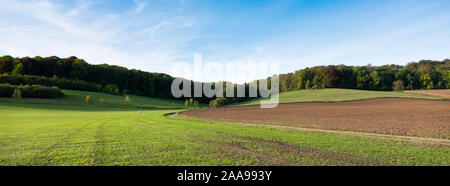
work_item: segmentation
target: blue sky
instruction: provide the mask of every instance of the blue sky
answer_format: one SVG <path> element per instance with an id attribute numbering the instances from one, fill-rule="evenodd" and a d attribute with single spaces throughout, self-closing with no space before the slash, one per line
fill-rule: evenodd
<path id="1" fill-rule="evenodd" d="M 0 55 L 25 56 L 55 56 L 66 57 L 74 55 L 94 64 L 107 63 L 154 72 L 171 73 L 171 65 L 181 61 L 192 63 L 194 53 L 202 54 L 205 62 L 214 61 L 221 63 L 234 62 L 257 62 L 261 60 L 279 62 L 281 73 L 292 72 L 299 69 L 311 66 L 336 64 L 363 65 L 404 64 L 422 59 L 442 60 L 450 56 L 450 1 L 446 0 L 295 0 L 288 1 L 276 0 L 267 1 L 221 0 L 78 0 L 2 0 L 0 4 Z M 183 74 L 170 74 L 178 77 Z"/>

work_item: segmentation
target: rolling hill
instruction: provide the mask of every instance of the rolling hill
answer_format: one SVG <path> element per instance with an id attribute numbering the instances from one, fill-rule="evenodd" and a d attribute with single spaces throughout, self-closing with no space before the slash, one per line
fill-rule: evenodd
<path id="1" fill-rule="evenodd" d="M 444 99 L 444 98 L 427 95 L 412 93 L 401 92 L 385 91 L 353 90 L 355 89 L 344 89 L 330 88 L 328 89 L 313 89 L 292 91 L 280 93 L 279 103 L 307 102 L 322 102 L 341 101 L 360 100 L 364 99 L 383 98 L 389 97 L 410 98 L 436 99 Z M 261 97 L 260 98 L 244 102 L 237 104 L 238 105 L 247 105 L 260 104 Z"/>

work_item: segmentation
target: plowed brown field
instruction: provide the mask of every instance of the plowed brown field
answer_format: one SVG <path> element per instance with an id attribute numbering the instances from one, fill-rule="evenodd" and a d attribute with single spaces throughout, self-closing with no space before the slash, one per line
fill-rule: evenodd
<path id="1" fill-rule="evenodd" d="M 320 102 L 280 104 L 277 108 L 271 109 L 262 109 L 257 105 L 250 106 L 228 107 L 212 109 L 199 109 L 181 113 L 181 115 L 210 120 L 228 121 L 246 123 L 257 123 L 312 128 L 378 133 L 396 135 L 430 137 L 450 139 L 450 100 L 444 100 L 409 99 L 405 98 L 382 98 L 378 99 L 339 102 Z"/>

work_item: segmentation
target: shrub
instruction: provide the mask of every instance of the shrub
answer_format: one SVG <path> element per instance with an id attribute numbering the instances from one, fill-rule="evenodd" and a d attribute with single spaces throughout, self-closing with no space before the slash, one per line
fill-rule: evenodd
<path id="1" fill-rule="evenodd" d="M 119 87 L 117 85 L 113 84 L 109 84 L 105 86 L 105 90 L 103 90 L 107 93 L 115 95 L 120 95 Z"/>
<path id="2" fill-rule="evenodd" d="M 185 102 L 185 107 L 189 107 L 189 101 L 187 99 Z"/>
<path id="3" fill-rule="evenodd" d="M 104 99 L 102 97 L 99 101 L 100 104 L 104 104 Z"/>
<path id="4" fill-rule="evenodd" d="M 213 108 L 217 108 L 222 106 L 227 105 L 227 101 L 229 101 L 225 98 L 223 97 L 219 97 L 217 98 L 213 101 L 212 106 Z"/>
<path id="5" fill-rule="evenodd" d="M 16 88 L 15 90 L 14 88 L 14 91 L 11 97 L 12 98 L 16 100 L 20 100 L 22 98 L 20 89 Z"/>
<path id="6" fill-rule="evenodd" d="M 55 87 L 50 87 L 34 86 L 36 87 L 32 87 L 31 91 L 31 95 L 36 98 L 54 98 L 62 96 L 63 94 L 60 90 L 59 88 Z"/>
<path id="7" fill-rule="evenodd" d="M 198 108 L 199 106 L 199 102 L 198 101 L 194 101 L 193 106 L 194 108 Z"/>
<path id="8" fill-rule="evenodd" d="M 32 92 L 35 86 L 36 87 L 38 86 L 34 85 L 36 86 L 25 85 L 21 85 L 19 86 L 21 90 L 21 92 L 23 97 L 34 97 L 32 93 Z"/>
<path id="9" fill-rule="evenodd" d="M 126 105 L 127 104 L 130 104 L 131 102 L 130 98 L 128 97 L 130 96 L 126 96 L 124 101 Z"/>
<path id="10" fill-rule="evenodd" d="M 63 89 L 83 90 L 86 91 L 102 91 L 102 86 L 98 84 L 94 83 L 89 83 L 79 80 L 62 79 L 55 77 L 52 78 L 35 76 L 27 75 L 18 75 L 14 76 L 6 74 L 2 74 L 4 75 L 0 75 L 0 83 L 8 83 L 13 85 L 28 84 L 38 84 L 42 86 L 56 86 Z"/>
<path id="11" fill-rule="evenodd" d="M 90 104 L 91 100 L 91 98 L 88 94 L 88 96 L 86 96 L 85 100 L 87 104 Z"/>
<path id="12" fill-rule="evenodd" d="M 404 81 L 398 80 L 396 81 L 394 81 L 393 84 L 392 89 L 395 91 L 403 91 L 405 88 L 403 82 Z"/>
<path id="13" fill-rule="evenodd" d="M 47 87 L 39 85 L 20 85 L 20 86 L 5 84 L 0 84 L 0 97 L 12 97 L 16 91 L 15 92 L 16 88 L 19 91 L 22 98 L 55 98 L 59 97 L 64 96 L 63 92 L 57 87 Z"/>

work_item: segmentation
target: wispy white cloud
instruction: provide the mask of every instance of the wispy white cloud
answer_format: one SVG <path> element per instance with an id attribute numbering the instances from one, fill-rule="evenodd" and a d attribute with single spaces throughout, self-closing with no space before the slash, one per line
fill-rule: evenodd
<path id="1" fill-rule="evenodd" d="M 70 16 L 79 16 L 80 14 L 81 13 L 85 11 L 89 8 L 94 4 L 94 2 L 90 0 L 77 0 L 76 3 L 77 4 L 76 7 L 69 11 L 68 14 Z"/>
<path id="2" fill-rule="evenodd" d="M 146 6 L 147 6 L 147 2 L 143 2 L 139 0 L 133 0 L 133 1 L 136 5 L 135 9 L 131 12 L 134 14 L 138 14 L 142 11 L 143 11 Z"/>
<path id="3" fill-rule="evenodd" d="M 99 14 L 92 15 L 90 8 L 94 4 L 90 1 L 78 1 L 75 7 L 69 7 L 46 0 L 24 1 L 5 0 L 0 2 L 0 48 L 0 55 L 25 56 L 49 56 L 54 55 L 65 57 L 74 55 L 85 59 L 91 63 L 107 63 L 150 71 L 169 72 L 171 62 L 176 61 L 180 48 L 187 43 L 189 38 L 178 36 L 172 36 L 172 32 L 177 29 L 187 28 L 185 23 L 193 21 L 180 17 L 167 15 L 157 20 L 137 23 L 128 12 Z M 133 13 L 139 13 L 145 7 L 146 3 L 136 1 L 137 7 Z M 89 16 L 88 19 L 80 18 L 80 15 Z"/>

